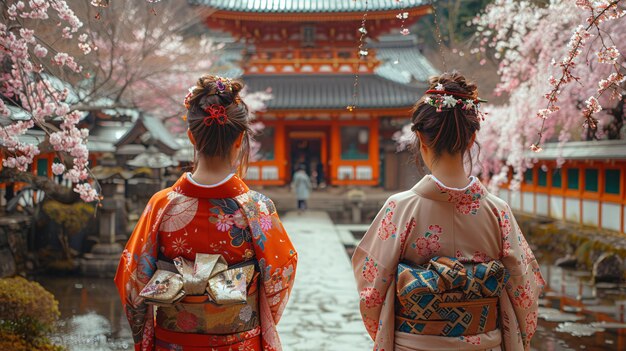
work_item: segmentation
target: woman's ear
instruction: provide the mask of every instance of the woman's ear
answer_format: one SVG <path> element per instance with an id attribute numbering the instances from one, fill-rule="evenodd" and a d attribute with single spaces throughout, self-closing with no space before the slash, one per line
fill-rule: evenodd
<path id="1" fill-rule="evenodd" d="M 194 138 L 192 133 L 191 132 L 189 128 L 187 131 L 187 133 L 188 137 L 191 143 L 195 146 L 196 144 L 195 138 Z"/>
<path id="2" fill-rule="evenodd" d="M 423 138 L 420 132 L 416 132 L 416 136 L 418 139 L 420 150 L 426 152 L 428 151 L 427 148 L 426 144 L 422 142 Z"/>

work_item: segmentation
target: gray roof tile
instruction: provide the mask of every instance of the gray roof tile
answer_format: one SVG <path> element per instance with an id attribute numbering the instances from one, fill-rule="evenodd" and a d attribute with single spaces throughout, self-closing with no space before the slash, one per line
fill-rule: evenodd
<path id="1" fill-rule="evenodd" d="M 320 13 L 343 12 L 361 12 L 365 10 L 365 1 L 341 0 L 188 0 L 189 4 L 194 4 L 208 6 L 220 10 L 239 12 L 278 13 Z M 396 1 L 388 0 L 368 0 L 368 8 L 373 11 L 399 10 L 400 6 Z M 411 8 L 427 5 L 427 0 L 404 0 L 405 8 Z"/>
<path id="2" fill-rule="evenodd" d="M 626 159 L 626 140 L 604 140 L 600 141 L 582 141 L 568 142 L 559 147 L 559 143 L 547 143 L 543 146 L 544 151 L 537 153 L 529 151 L 525 154 L 529 158 L 535 158 L 539 160 L 554 160 L 561 157 L 567 160 L 584 160 L 597 159 L 601 160 L 612 159 Z"/>
<path id="3" fill-rule="evenodd" d="M 269 87 L 272 91 L 273 99 L 267 102 L 268 109 L 342 109 L 352 103 L 354 76 L 345 74 L 325 75 L 294 74 L 292 75 L 246 75 L 242 78 L 251 91 L 264 90 Z M 424 84 L 414 85 L 408 85 L 395 82 L 373 74 L 360 75 L 358 108 L 397 108 L 413 106 L 426 88 Z"/>

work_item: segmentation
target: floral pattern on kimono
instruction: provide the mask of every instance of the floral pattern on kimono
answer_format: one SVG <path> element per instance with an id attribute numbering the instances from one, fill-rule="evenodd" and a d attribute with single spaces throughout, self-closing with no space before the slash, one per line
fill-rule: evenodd
<path id="1" fill-rule="evenodd" d="M 275 207 L 269 198 L 248 189 L 244 182 L 235 176 L 215 187 L 198 185 L 191 180 L 189 175 L 184 175 L 173 186 L 155 194 L 146 207 L 126 245 L 120 261 L 115 279 L 132 332 L 136 350 L 150 351 L 155 350 L 155 340 L 154 307 L 145 304 L 139 293 L 148 282 L 156 270 L 157 257 L 171 259 L 180 256 L 193 261 L 197 253 L 221 254 L 230 265 L 256 259 L 263 268 L 261 275 L 262 284 L 259 289 L 260 339 L 263 350 L 276 351 L 281 350 L 280 340 L 276 331 L 276 326 L 285 307 L 294 281 L 297 261 L 297 254 L 277 215 Z M 245 337 L 253 337 L 255 333 L 241 333 L 223 336 L 241 342 L 232 345 L 235 349 L 255 344 Z M 194 324 L 194 318 L 181 312 L 176 321 L 183 329 Z M 172 344 L 166 347 L 185 349 L 184 345 Z M 180 344 L 184 344 L 185 338 L 182 334 Z M 241 318 L 246 317 L 244 308 Z"/>
<path id="2" fill-rule="evenodd" d="M 420 256 L 434 256 L 439 251 L 440 247 L 439 241 L 439 237 L 442 233 L 442 228 L 438 225 L 430 225 L 423 237 L 419 237 L 416 242 L 412 244 L 412 247 L 417 250 Z"/>
<path id="3" fill-rule="evenodd" d="M 530 340 L 536 329 L 537 302 L 544 283 L 538 265 L 507 204 L 487 191 L 477 178 L 473 178 L 468 186 L 462 189 L 447 188 L 431 176 L 426 176 L 410 190 L 391 196 L 376 217 L 356 249 L 352 259 L 354 273 L 360 298 L 360 310 L 366 329 L 374 341 L 374 350 L 430 350 L 439 349 L 484 350 L 498 349 L 515 350 L 529 350 Z M 399 261 L 408 261 L 415 265 L 425 264 L 434 256 L 445 256 L 456 257 L 464 262 L 486 262 L 499 258 L 512 276 L 500 298 L 502 328 L 476 335 L 465 335 L 461 337 L 445 337 L 430 335 L 416 335 L 395 331 L 395 276 Z M 405 228 L 399 238 L 381 233 L 395 232 L 397 228 Z"/>
<path id="4" fill-rule="evenodd" d="M 251 235 L 248 229 L 248 224 L 238 204 L 233 199 L 211 199 L 210 202 L 216 207 L 210 208 L 211 216 L 209 219 L 210 222 L 215 224 L 218 230 L 229 233 L 231 240 L 230 244 L 234 247 L 241 247 L 243 244 L 252 240 Z"/>
<path id="5" fill-rule="evenodd" d="M 447 187 L 433 177 L 437 186 L 442 193 L 445 193 L 449 195 L 448 201 L 454 203 L 456 209 L 459 213 L 467 215 L 468 214 L 476 215 L 480 206 L 480 200 L 484 195 L 485 193 L 482 186 L 478 182 L 473 182 L 468 188 L 461 191 L 450 191 L 451 189 Z"/>

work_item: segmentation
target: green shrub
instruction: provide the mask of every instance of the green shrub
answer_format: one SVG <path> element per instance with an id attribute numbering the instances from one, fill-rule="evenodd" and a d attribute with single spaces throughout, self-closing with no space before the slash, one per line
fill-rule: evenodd
<path id="1" fill-rule="evenodd" d="M 62 350 L 63 348 L 51 345 L 46 338 L 46 334 L 52 331 L 55 323 L 59 317 L 58 303 L 53 295 L 36 282 L 32 282 L 20 277 L 13 277 L 0 279 L 0 350 L 22 350 L 22 346 L 27 347 L 23 350 Z"/>
<path id="2" fill-rule="evenodd" d="M 21 351 L 63 351 L 66 349 L 61 346 L 53 345 L 44 338 L 39 339 L 31 342 L 26 341 L 25 339 L 18 335 L 10 332 L 0 330 L 0 350 Z"/>

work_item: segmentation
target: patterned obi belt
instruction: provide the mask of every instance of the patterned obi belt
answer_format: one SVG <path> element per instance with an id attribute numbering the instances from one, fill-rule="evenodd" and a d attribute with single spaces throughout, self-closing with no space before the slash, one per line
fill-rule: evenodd
<path id="1" fill-rule="evenodd" d="M 413 267 L 405 263 L 399 263 L 396 280 L 396 316 L 395 327 L 397 331 L 413 334 L 455 337 L 485 333 L 498 328 L 498 299 L 509 277 L 508 273 L 500 261 L 475 264 L 463 264 L 455 258 L 447 257 L 433 257 L 427 266 Z"/>
<path id="2" fill-rule="evenodd" d="M 140 294 L 147 303 L 156 305 L 156 321 L 157 331 L 194 334 L 228 335 L 252 331 L 259 327 L 259 314 L 258 273 L 254 262 L 247 262 L 229 267 L 221 255 L 197 254 L 195 262 L 188 261 L 181 257 L 174 259 L 173 264 L 161 261 L 157 262 L 159 269 Z M 174 272 L 172 268 L 179 272 Z"/>

